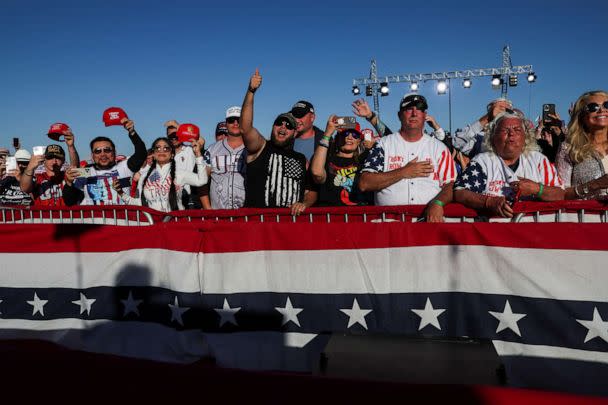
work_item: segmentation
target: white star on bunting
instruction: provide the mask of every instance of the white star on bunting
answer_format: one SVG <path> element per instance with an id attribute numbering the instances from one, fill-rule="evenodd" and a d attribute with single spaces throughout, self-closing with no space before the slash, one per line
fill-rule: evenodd
<path id="1" fill-rule="evenodd" d="M 301 308 L 294 308 L 288 295 L 286 302 L 285 307 L 281 308 L 282 307 L 275 307 L 276 310 L 281 313 L 283 317 L 282 322 L 282 326 L 286 324 L 290 321 L 294 322 L 297 326 L 301 326 L 298 319 L 297 315 L 304 310 Z"/>
<path id="2" fill-rule="evenodd" d="M 170 322 L 176 321 L 178 323 L 182 326 L 183 326 L 182 314 L 186 312 L 186 311 L 190 309 L 189 307 L 180 307 L 179 304 L 177 296 L 175 296 L 174 300 L 174 304 L 167 304 L 170 308 L 171 312 L 171 318 Z"/>
<path id="3" fill-rule="evenodd" d="M 132 291 L 130 289 L 128 297 L 126 300 L 121 300 L 121 301 L 125 308 L 124 309 L 123 317 L 125 317 L 130 313 L 132 312 L 138 316 L 140 315 L 138 308 L 138 306 L 144 301 L 142 300 L 135 300 L 132 295 Z"/>
<path id="4" fill-rule="evenodd" d="M 603 340 L 608 343 L 608 321 L 603 321 L 597 308 L 594 307 L 593 315 L 593 319 L 590 321 L 586 320 L 582 320 L 576 319 L 576 321 L 588 329 L 584 342 L 585 343 L 597 337 L 601 338 Z"/>
<path id="5" fill-rule="evenodd" d="M 80 300 L 70 301 L 74 304 L 80 306 L 80 314 L 82 314 L 86 311 L 88 316 L 90 313 L 92 305 L 96 300 L 97 299 L 87 299 L 87 297 L 82 293 L 80 293 Z"/>
<path id="6" fill-rule="evenodd" d="M 225 298 L 223 303 L 223 307 L 214 309 L 220 316 L 220 322 L 219 326 L 222 327 L 226 323 L 231 323 L 238 326 L 235 316 L 235 314 L 242 308 L 240 307 L 231 308 L 226 298 Z"/>
<path id="7" fill-rule="evenodd" d="M 36 293 L 35 292 L 33 301 L 27 301 L 27 303 L 33 306 L 33 309 L 32 316 L 36 314 L 38 311 L 43 317 L 44 315 L 44 305 L 46 305 L 48 301 L 49 300 L 40 300 Z"/>
<path id="8" fill-rule="evenodd" d="M 365 329 L 368 329 L 365 319 L 365 316 L 373 310 L 361 309 L 359 306 L 357 299 L 355 298 L 353 302 L 353 305 L 351 309 L 341 309 L 339 310 L 349 317 L 349 320 L 347 328 L 349 328 L 357 323 L 361 324 Z"/>
<path id="9" fill-rule="evenodd" d="M 434 309 L 429 297 L 427 297 L 426 303 L 424 309 L 412 309 L 411 311 L 413 312 L 421 318 L 420 323 L 418 330 L 422 330 L 426 325 L 431 325 L 441 331 L 441 328 L 439 323 L 438 318 L 446 309 Z"/>
<path id="10" fill-rule="evenodd" d="M 507 299 L 505 305 L 503 312 L 499 312 L 487 311 L 494 317 L 499 320 L 499 324 L 497 328 L 496 333 L 498 333 L 505 329 L 510 329 L 514 332 L 521 337 L 521 334 L 517 322 L 521 319 L 528 315 L 524 314 L 513 313 L 510 304 Z"/>

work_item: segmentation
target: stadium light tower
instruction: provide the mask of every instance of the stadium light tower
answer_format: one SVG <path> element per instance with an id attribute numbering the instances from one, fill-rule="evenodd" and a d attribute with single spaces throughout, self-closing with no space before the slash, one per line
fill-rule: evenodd
<path id="1" fill-rule="evenodd" d="M 517 83 L 516 79 L 518 75 L 527 75 L 527 80 L 530 84 L 536 81 L 537 76 L 534 72 L 532 65 L 528 65 L 512 66 L 510 48 L 508 45 L 503 48 L 502 55 L 502 66 L 493 68 L 479 68 L 457 71 L 452 71 L 427 73 L 404 74 L 383 76 L 379 77 L 377 73 L 377 67 L 375 59 L 371 60 L 370 74 L 368 78 L 359 78 L 353 79 L 353 86 L 365 86 L 366 90 L 366 95 L 373 97 L 374 104 L 373 108 L 378 116 L 380 115 L 379 100 L 380 89 L 382 84 L 386 84 L 387 89 L 390 83 L 410 83 L 410 91 L 417 91 L 420 83 L 428 81 L 445 81 L 448 85 L 447 91 L 450 92 L 449 85 L 451 79 L 457 79 L 462 80 L 463 88 L 471 88 L 472 77 L 493 76 L 497 76 L 496 88 L 501 88 L 503 97 L 506 97 L 509 84 L 513 87 Z M 451 118 L 449 130 L 451 131 Z"/>

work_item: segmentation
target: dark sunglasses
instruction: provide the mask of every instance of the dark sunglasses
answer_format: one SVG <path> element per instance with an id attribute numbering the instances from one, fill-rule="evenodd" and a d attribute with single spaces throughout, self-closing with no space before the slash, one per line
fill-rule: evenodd
<path id="1" fill-rule="evenodd" d="M 93 153 L 96 155 L 103 153 L 112 153 L 113 151 L 113 149 L 109 147 L 106 147 L 102 148 L 97 148 L 93 150 Z"/>
<path id="2" fill-rule="evenodd" d="M 604 110 L 608 110 L 608 101 L 605 101 L 605 102 L 600 105 L 600 104 L 593 102 L 586 105 L 586 109 L 588 113 L 592 113 L 596 112 L 600 110 L 600 107 L 603 107 Z"/>
<path id="3" fill-rule="evenodd" d="M 171 148 L 168 146 L 157 146 L 153 149 L 157 152 L 167 152 L 171 151 Z"/>
<path id="4" fill-rule="evenodd" d="M 349 135 L 350 135 L 355 139 L 360 139 L 361 137 L 362 136 L 358 133 L 354 131 L 350 131 L 346 130 L 347 131 L 340 131 L 338 132 L 338 136 L 345 138 Z"/>
<path id="5" fill-rule="evenodd" d="M 276 119 L 273 125 L 275 126 L 279 126 L 279 127 L 285 124 L 286 129 L 291 130 L 295 129 L 294 128 L 293 124 L 287 120 L 280 119 Z"/>
<path id="6" fill-rule="evenodd" d="M 230 117 L 226 119 L 226 123 L 231 124 L 232 124 L 239 121 L 239 117 Z"/>

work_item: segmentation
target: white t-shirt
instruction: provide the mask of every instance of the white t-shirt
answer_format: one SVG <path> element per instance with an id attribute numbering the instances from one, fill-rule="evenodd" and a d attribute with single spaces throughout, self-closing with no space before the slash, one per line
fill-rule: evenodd
<path id="1" fill-rule="evenodd" d="M 80 205 L 115 205 L 124 204 L 112 186 L 112 183 L 115 178 L 119 179 L 124 192 L 130 194 L 132 172 L 128 167 L 126 158 L 109 169 L 98 170 L 94 167 L 90 167 L 90 177 L 80 177 L 74 180 L 74 186 L 84 191 L 84 198 Z"/>
<path id="2" fill-rule="evenodd" d="M 138 184 L 139 196 L 143 194 L 146 198 L 148 207 L 159 211 L 166 212 L 171 211 L 169 200 L 169 196 L 171 180 L 170 171 L 171 164 L 166 164 L 163 166 L 157 166 L 148 178 L 146 184 L 144 184 L 149 167 L 142 171 Z M 207 169 L 202 157 L 198 157 L 195 162 L 197 166 L 197 173 L 190 171 L 177 170 L 177 164 L 176 167 L 175 178 L 174 182 L 176 191 L 176 199 L 179 211 L 184 209 L 181 199 L 182 192 L 185 186 L 189 185 L 197 187 L 206 184 L 208 180 Z M 142 205 L 141 198 L 135 198 L 131 197 L 125 192 L 122 197 L 126 204 L 133 205 Z"/>
<path id="3" fill-rule="evenodd" d="M 430 176 L 408 179 L 403 179 L 382 190 L 375 192 L 375 205 L 407 205 L 426 204 L 437 195 L 445 184 L 454 181 L 456 174 L 456 169 L 454 161 L 447 147 L 441 142 L 425 134 L 417 142 L 411 142 L 404 140 L 400 133 L 394 133 L 379 139 L 371 150 L 364 164 L 362 172 L 388 172 L 403 167 L 417 156 L 418 161 L 430 161 L 435 171 Z"/>
<path id="4" fill-rule="evenodd" d="M 514 198 L 514 193 L 510 186 L 511 182 L 518 181 L 519 177 L 549 186 L 559 187 L 563 188 L 563 183 L 554 166 L 545 155 L 535 150 L 521 155 L 515 171 L 510 167 L 497 155 L 493 152 L 487 152 L 476 155 L 465 170 L 458 178 L 455 183 L 455 189 L 464 189 L 487 195 Z"/>

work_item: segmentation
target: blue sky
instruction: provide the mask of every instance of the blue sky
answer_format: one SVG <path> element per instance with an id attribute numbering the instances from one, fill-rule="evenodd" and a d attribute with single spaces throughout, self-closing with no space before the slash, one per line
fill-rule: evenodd
<path id="1" fill-rule="evenodd" d="M 521 75 L 518 87 L 509 89 L 509 96 L 518 107 L 535 119 L 544 103 L 555 103 L 563 119 L 571 102 L 587 89 L 608 89 L 608 52 L 606 46 L 608 2 L 532 2 L 514 1 L 491 7 L 491 2 L 457 2 L 452 5 L 428 0 L 418 5 L 402 1 L 364 1 L 288 2 L 282 1 L 248 2 L 156 1 L 51 1 L 3 0 L 0 6 L 0 48 L 2 55 L 0 82 L 0 120 L 4 123 L 0 145 L 9 147 L 12 137 L 20 137 L 25 148 L 50 143 L 45 133 L 53 122 L 66 122 L 73 128 L 82 159 L 89 157 L 88 141 L 96 136 L 108 136 L 115 140 L 120 153 L 129 154 L 133 151 L 123 129 L 103 126 L 100 114 L 110 105 L 125 108 L 146 144 L 165 133 L 161 123 L 169 119 L 198 124 L 210 144 L 215 126 L 230 105 L 240 105 L 251 73 L 259 66 L 264 82 L 256 97 L 255 126 L 267 136 L 274 117 L 300 99 L 310 100 L 317 109 L 317 126 L 323 128 L 329 114 L 350 115 L 352 79 L 369 75 L 369 60 L 376 58 L 379 75 L 435 72 L 500 66 L 502 46 L 510 44 L 513 65 L 533 65 L 539 79 L 531 87 Z M 491 89 L 488 78 L 478 78 L 468 90 L 452 82 L 452 129 L 462 126 L 482 116 L 486 103 L 501 93 Z M 390 95 L 380 99 L 382 116 L 394 130 L 399 126 L 396 113 L 400 97 L 409 91 L 407 84 L 392 85 Z M 448 96 L 438 96 L 430 82 L 423 84 L 419 92 L 429 98 L 430 112 L 447 130 L 448 126 Z"/>

